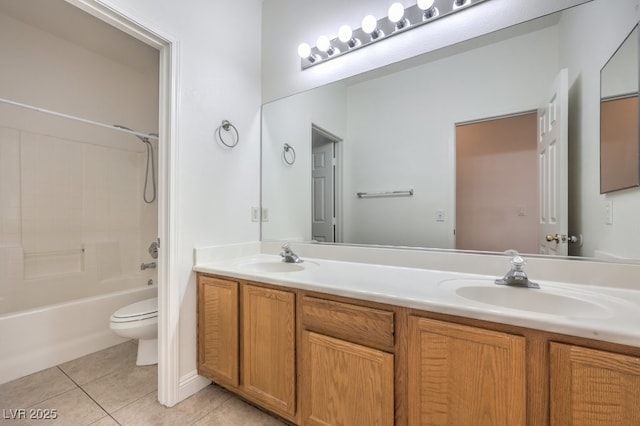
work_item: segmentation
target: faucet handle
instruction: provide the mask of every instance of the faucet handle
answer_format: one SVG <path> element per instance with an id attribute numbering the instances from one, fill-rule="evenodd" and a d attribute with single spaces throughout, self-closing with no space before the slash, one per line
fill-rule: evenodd
<path id="1" fill-rule="evenodd" d="M 521 256 L 520 255 L 516 255 L 514 256 L 513 256 L 510 262 L 516 270 L 521 270 L 526 263 L 525 259 Z"/>
<path id="2" fill-rule="evenodd" d="M 283 251 L 279 254 L 284 257 L 293 255 L 293 251 L 291 250 L 290 245 L 287 241 L 286 243 L 285 243 L 281 246 L 282 250 Z"/>

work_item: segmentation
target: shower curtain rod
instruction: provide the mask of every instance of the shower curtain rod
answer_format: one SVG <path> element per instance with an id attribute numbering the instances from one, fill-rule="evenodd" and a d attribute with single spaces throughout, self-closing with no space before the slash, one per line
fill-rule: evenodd
<path id="1" fill-rule="evenodd" d="M 0 98 L 0 102 L 32 110 L 39 112 L 73 120 L 106 128 L 135 135 L 141 137 L 158 140 L 157 136 L 126 129 L 107 124 L 86 119 L 45 109 L 26 104 L 13 101 L 8 99 Z"/>

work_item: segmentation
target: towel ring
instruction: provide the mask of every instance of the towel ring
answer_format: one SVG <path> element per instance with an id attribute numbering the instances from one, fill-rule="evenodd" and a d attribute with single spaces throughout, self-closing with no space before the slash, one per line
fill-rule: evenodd
<path id="1" fill-rule="evenodd" d="M 283 159 L 285 163 L 289 165 L 293 165 L 295 163 L 296 157 L 295 149 L 290 145 L 286 143 L 284 144 L 283 155 Z M 286 155 L 289 153 L 289 156 Z"/>
<path id="2" fill-rule="evenodd" d="M 227 120 L 223 120 L 221 124 L 217 130 L 217 134 L 219 139 L 222 144 L 230 148 L 234 147 L 238 144 L 239 140 L 239 133 L 236 127 L 231 123 Z M 235 133 L 234 142 L 229 143 L 224 139 L 222 135 L 221 130 L 225 130 L 227 132 L 231 132 Z"/>

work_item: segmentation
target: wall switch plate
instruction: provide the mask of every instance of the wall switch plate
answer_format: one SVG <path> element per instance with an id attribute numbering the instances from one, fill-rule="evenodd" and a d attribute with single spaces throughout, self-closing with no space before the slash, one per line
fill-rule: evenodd
<path id="1" fill-rule="evenodd" d="M 612 200 L 606 200 L 604 204 L 604 214 L 605 224 L 610 225 L 614 224 L 613 223 L 613 211 Z"/>
<path id="2" fill-rule="evenodd" d="M 440 210 L 436 210 L 436 221 L 439 222 L 444 222 L 445 220 L 445 211 L 442 209 L 438 209 Z"/>
<path id="3" fill-rule="evenodd" d="M 261 213 L 262 222 L 268 222 L 269 220 L 269 213 L 268 208 L 262 208 Z"/>

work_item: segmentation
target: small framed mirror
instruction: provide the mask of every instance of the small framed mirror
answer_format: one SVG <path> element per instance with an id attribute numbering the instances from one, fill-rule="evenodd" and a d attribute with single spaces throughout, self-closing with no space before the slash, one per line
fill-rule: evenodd
<path id="1" fill-rule="evenodd" d="M 624 41 L 601 70 L 600 135 L 600 194 L 640 186 L 640 153 L 638 96 L 639 74 L 639 32 L 637 24 L 634 29 Z"/>

